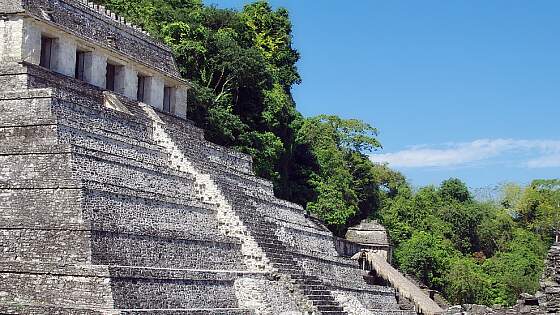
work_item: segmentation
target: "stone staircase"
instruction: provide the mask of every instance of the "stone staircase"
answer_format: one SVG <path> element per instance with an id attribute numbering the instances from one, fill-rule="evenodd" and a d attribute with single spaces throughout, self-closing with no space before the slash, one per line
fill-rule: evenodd
<path id="1" fill-rule="evenodd" d="M 261 249 L 265 260 L 270 263 L 279 277 L 291 284 L 292 295 L 296 296 L 301 309 L 316 314 L 411 314 L 400 310 L 394 296 L 394 290 L 384 287 L 367 285 L 362 277 L 363 272 L 354 261 L 340 257 L 334 249 L 333 236 L 329 231 L 306 218 L 300 206 L 275 198 L 269 182 L 264 182 L 248 172 L 246 166 L 236 167 L 237 156 L 232 155 L 227 163 L 204 158 L 205 150 L 201 150 L 204 140 L 194 137 L 189 131 L 192 127 L 184 123 L 177 123 L 165 114 L 158 113 L 159 118 L 165 123 L 164 130 L 177 147 L 178 151 L 189 161 L 191 169 L 207 177 L 207 181 L 212 181 L 212 190 L 220 194 L 231 209 L 239 219 L 244 228 L 247 237 Z M 355 308 L 350 312 L 344 308 L 333 293 L 332 289 L 341 290 L 347 295 L 352 295 L 354 290 L 360 291 L 359 296 L 354 296 L 354 302 L 361 303 L 371 297 L 376 298 L 361 308 Z M 303 237 L 301 246 L 286 243 L 277 233 L 283 230 L 293 238 Z M 316 268 L 321 268 L 321 264 L 331 264 L 326 272 L 320 273 Z M 318 259 L 319 263 L 312 267 L 305 259 Z M 326 277 L 330 277 L 329 282 L 325 282 Z M 343 282 L 343 287 L 338 286 Z"/>
<path id="2" fill-rule="evenodd" d="M 348 314 L 335 300 L 331 293 L 323 284 L 318 277 L 306 274 L 302 267 L 299 266 L 296 261 L 290 253 L 288 248 L 281 242 L 275 234 L 270 232 L 277 230 L 277 225 L 272 222 L 263 220 L 257 225 L 252 226 L 252 233 L 255 239 L 279 273 L 287 275 L 290 279 L 299 289 L 311 304 L 311 306 L 321 314 L 340 315 L 344 315 Z"/>

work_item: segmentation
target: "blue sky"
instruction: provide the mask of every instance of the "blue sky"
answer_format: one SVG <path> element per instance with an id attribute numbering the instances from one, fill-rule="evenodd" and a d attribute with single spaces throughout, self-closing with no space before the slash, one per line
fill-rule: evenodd
<path id="1" fill-rule="evenodd" d="M 271 5 L 285 7 L 290 11 L 294 32 L 294 45 L 302 55 L 298 67 L 304 82 L 293 90 L 298 108 L 306 116 L 328 113 L 348 118 L 359 118 L 379 128 L 383 150 L 372 156 L 372 160 L 387 163 L 405 174 L 415 185 L 436 184 L 449 177 L 460 177 L 472 187 L 488 186 L 507 181 L 526 183 L 535 178 L 560 178 L 560 1 L 546 0 L 537 1 L 501 0 L 423 1 L 385 0 L 334 1 L 272 0 Z M 248 0 L 209 0 L 205 3 L 227 8 L 241 8 Z"/>

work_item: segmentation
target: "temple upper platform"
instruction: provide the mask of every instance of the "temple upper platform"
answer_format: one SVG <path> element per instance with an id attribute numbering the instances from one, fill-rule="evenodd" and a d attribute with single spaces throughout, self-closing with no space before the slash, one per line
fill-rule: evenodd
<path id="1" fill-rule="evenodd" d="M 0 4 L 0 60 L 2 64 L 13 63 L 33 64 L 76 79 L 150 105 L 160 110 L 182 118 L 186 118 L 188 82 L 181 78 L 170 48 L 151 37 L 141 29 L 127 22 L 104 7 L 85 0 L 3 0 Z"/>

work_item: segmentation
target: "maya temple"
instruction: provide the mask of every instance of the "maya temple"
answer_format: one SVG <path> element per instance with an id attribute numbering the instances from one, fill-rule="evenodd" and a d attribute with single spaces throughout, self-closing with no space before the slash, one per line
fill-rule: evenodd
<path id="1" fill-rule="evenodd" d="M 105 8 L 84 0 L 0 0 L 0 314 L 334 314 L 443 314 L 445 307 L 435 302 L 430 291 L 423 290 L 390 266 L 391 250 L 384 228 L 374 222 L 365 222 L 349 230 L 347 239 L 336 238 L 320 221 L 307 214 L 302 207 L 274 197 L 272 183 L 253 175 L 251 157 L 206 141 L 202 131 L 186 118 L 189 82 L 181 78 L 170 49 Z M 554 293 L 544 292 L 537 302 L 506 311 L 514 314 L 522 309 L 541 314 L 550 313 Z M 560 262 L 560 248 L 552 247 L 549 287 L 560 292 L 555 276 Z"/>

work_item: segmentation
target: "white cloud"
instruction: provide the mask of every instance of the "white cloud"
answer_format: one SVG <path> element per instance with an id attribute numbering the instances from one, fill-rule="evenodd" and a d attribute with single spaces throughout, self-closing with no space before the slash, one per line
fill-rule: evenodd
<path id="1" fill-rule="evenodd" d="M 532 159 L 527 162 L 527 166 L 530 168 L 545 168 L 560 167 L 560 154 L 554 154 L 556 155 L 551 155 L 543 156 L 538 158 Z"/>
<path id="2" fill-rule="evenodd" d="M 509 159 L 517 160 L 520 158 L 530 156 L 530 160 L 522 164 L 527 167 L 556 167 L 560 166 L 560 140 L 526 140 L 504 139 L 481 139 L 470 142 L 453 143 L 431 146 L 416 146 L 400 151 L 392 153 L 376 154 L 371 155 L 370 159 L 374 162 L 383 163 L 387 163 L 394 167 L 412 168 L 427 167 L 447 167 L 468 166 L 480 162 L 486 161 L 506 155 Z"/>

